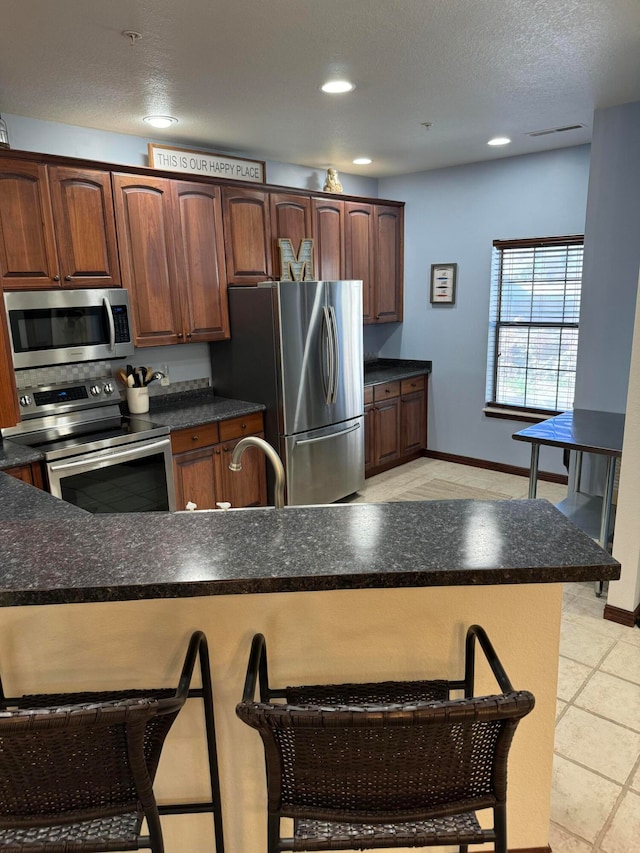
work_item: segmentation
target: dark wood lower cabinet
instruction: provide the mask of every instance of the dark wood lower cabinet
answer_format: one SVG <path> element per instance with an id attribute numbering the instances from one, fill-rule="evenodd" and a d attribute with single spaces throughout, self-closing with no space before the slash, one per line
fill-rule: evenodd
<path id="1" fill-rule="evenodd" d="M 246 435 L 258 435 L 262 437 L 263 416 L 259 413 L 218 423 L 206 424 L 199 428 L 179 430 L 171 434 L 177 509 L 183 510 L 189 502 L 195 503 L 198 509 L 215 509 L 218 502 L 229 502 L 233 507 L 266 506 L 266 465 L 264 455 L 254 447 L 248 448 L 242 456 L 242 471 L 233 473 L 228 468 L 233 449 L 239 440 Z"/>
<path id="2" fill-rule="evenodd" d="M 44 489 L 42 470 L 40 463 L 34 463 L 3 469 L 3 473 L 7 474 L 23 481 L 40 489 Z"/>
<path id="3" fill-rule="evenodd" d="M 427 444 L 427 375 L 422 375 L 403 380 L 365 387 L 365 476 L 368 477 L 421 456 Z"/>

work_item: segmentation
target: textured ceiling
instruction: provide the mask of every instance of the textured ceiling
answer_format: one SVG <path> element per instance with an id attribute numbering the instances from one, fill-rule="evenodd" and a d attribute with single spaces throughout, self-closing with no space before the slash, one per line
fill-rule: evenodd
<path id="1" fill-rule="evenodd" d="M 132 134 L 219 151 L 233 151 L 267 159 L 378 176 L 405 173 L 589 142 L 594 109 L 640 100 L 640 0 L 106 0 L 1 0 L 0 110 L 7 113 Z M 321 83 L 334 76 L 350 78 L 357 86 L 352 94 L 331 97 L 318 90 Z M 140 121 L 144 114 L 173 114 L 180 122 L 167 131 L 152 130 Z M 585 124 L 585 129 L 531 139 L 527 132 L 573 124 Z M 514 140 L 508 148 L 490 149 L 485 142 L 498 133 Z M 372 166 L 353 167 L 352 160 L 360 155 L 373 158 Z M 133 46 L 121 31 L 136 30 L 144 37 Z"/>

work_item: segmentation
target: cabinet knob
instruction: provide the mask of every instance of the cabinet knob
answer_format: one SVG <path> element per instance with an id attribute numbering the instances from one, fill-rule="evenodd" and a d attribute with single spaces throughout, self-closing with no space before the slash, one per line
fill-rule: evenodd
<path id="1" fill-rule="evenodd" d="M 197 441 L 199 437 L 196 433 L 195 435 L 192 436 L 192 441 Z"/>
<path id="2" fill-rule="evenodd" d="M 177 338 L 179 339 L 183 339 L 184 336 L 183 333 L 177 333 Z"/>
<path id="3" fill-rule="evenodd" d="M 65 281 L 70 281 L 72 280 L 72 276 L 70 274 L 66 274 L 68 275 L 65 275 Z"/>
<path id="4" fill-rule="evenodd" d="M 230 447 L 225 446 L 224 445 L 223 450 L 225 453 L 230 453 L 232 449 Z"/>
<path id="5" fill-rule="evenodd" d="M 221 451 L 218 449 L 216 449 L 215 452 L 216 455 L 220 455 Z"/>
<path id="6" fill-rule="evenodd" d="M 192 338 L 192 333 L 187 333 L 186 337 L 189 339 Z"/>
<path id="7" fill-rule="evenodd" d="M 54 275 L 53 277 L 53 281 L 60 281 L 60 276 L 58 275 Z"/>
<path id="8" fill-rule="evenodd" d="M 247 424 L 245 423 L 241 424 L 241 426 L 243 430 L 247 428 Z"/>

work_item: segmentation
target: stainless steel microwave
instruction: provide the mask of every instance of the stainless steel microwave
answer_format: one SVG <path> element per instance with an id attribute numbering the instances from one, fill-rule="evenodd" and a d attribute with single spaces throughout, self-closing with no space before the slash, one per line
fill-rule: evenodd
<path id="1" fill-rule="evenodd" d="M 60 364 L 125 357 L 133 354 L 134 349 L 132 340 L 128 292 L 123 289 L 77 289 L 79 290 L 5 292 L 4 296 L 14 368 L 18 369 Z"/>

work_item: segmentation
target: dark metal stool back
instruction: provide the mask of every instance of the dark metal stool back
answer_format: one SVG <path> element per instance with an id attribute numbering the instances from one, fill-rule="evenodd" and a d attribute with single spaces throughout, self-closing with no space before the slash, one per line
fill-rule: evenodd
<path id="1" fill-rule="evenodd" d="M 164 852 L 159 814 L 209 810 L 214 813 L 217 853 L 224 853 L 212 699 L 207 644 L 202 631 L 192 635 L 177 689 L 113 691 L 35 695 L 6 699 L 0 686 L 0 852 L 9 853 L 32 850 L 44 853 L 101 853 L 149 848 L 155 853 Z M 212 803 L 158 807 L 152 788 L 165 738 L 186 700 L 193 695 L 204 699 L 212 793 Z M 189 689 L 196 658 L 200 659 L 202 688 Z M 141 835 L 142 820 L 147 819 L 148 834 Z"/>
<path id="2" fill-rule="evenodd" d="M 467 636 L 465 678 L 458 681 L 383 682 L 374 684 L 318 685 L 279 689 L 269 688 L 265 639 L 261 634 L 254 637 L 242 702 L 237 707 L 237 716 L 260 733 L 264 745 L 267 774 L 268 818 L 268 853 L 287 850 L 345 850 L 456 844 L 464 852 L 470 844 L 494 842 L 497 853 L 506 853 L 506 773 L 509 748 L 519 720 L 533 709 L 534 697 L 526 691 L 514 691 L 483 629 L 472 625 Z M 488 696 L 473 697 L 475 639 L 479 640 L 503 693 Z M 493 808 L 494 828 L 481 829 L 475 811 Z M 280 824 L 283 817 L 294 818 L 293 836 L 282 838 Z M 454 691 L 464 691 L 464 698 L 451 699 Z M 260 701 L 253 700 L 259 682 Z"/>

